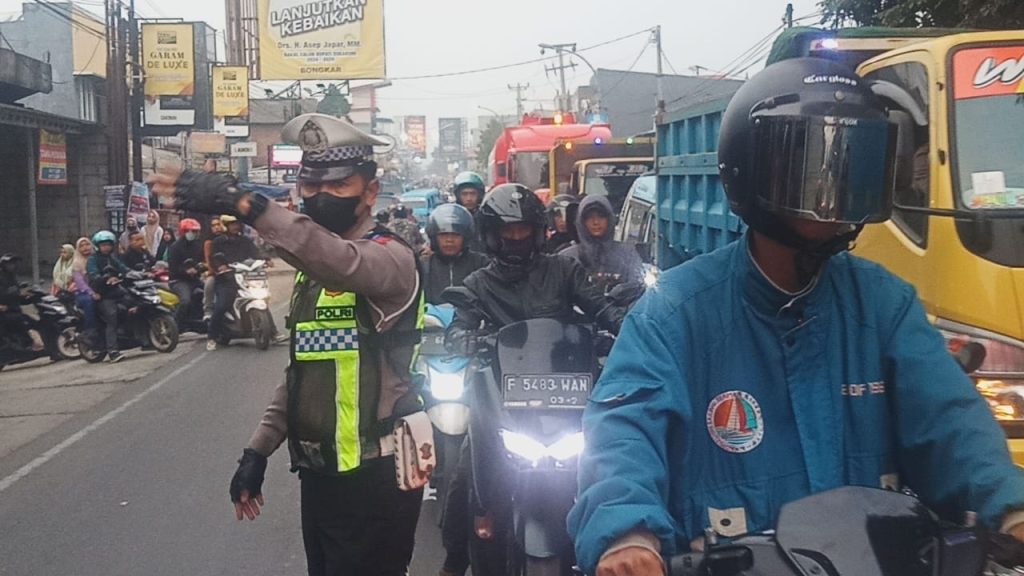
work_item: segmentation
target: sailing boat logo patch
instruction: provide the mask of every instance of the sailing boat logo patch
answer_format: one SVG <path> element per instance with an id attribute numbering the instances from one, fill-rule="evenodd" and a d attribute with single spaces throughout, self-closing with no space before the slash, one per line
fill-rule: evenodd
<path id="1" fill-rule="evenodd" d="M 718 395 L 710 403 L 707 411 L 706 422 L 710 436 L 719 447 L 730 453 L 744 453 L 752 451 L 762 442 L 764 434 L 763 420 L 760 406 L 753 396 L 744 391 L 729 391 Z"/>

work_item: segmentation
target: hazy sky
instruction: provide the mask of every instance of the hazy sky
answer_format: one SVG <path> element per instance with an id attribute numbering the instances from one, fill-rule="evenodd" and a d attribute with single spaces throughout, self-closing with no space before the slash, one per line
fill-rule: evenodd
<path id="1" fill-rule="evenodd" d="M 690 74 L 689 66 L 699 65 L 719 71 L 781 24 L 786 0 L 441 0 L 385 0 L 388 75 L 395 77 L 441 73 L 499 65 L 540 57 L 537 43 L 577 43 L 580 48 L 660 25 L 667 59 L 679 73 Z M 506 84 L 529 83 L 530 108 L 543 102 L 550 110 L 558 82 L 556 76 L 546 76 L 542 62 L 504 70 L 452 78 L 399 81 L 379 93 L 381 112 L 386 115 L 475 116 L 488 114 L 477 107 L 481 105 L 505 114 L 515 112 L 514 93 L 509 91 Z M 219 30 L 224 28 L 223 0 L 136 0 L 138 13 L 146 17 L 177 17 L 206 21 Z M 583 53 L 596 68 L 628 69 L 635 60 L 635 71 L 655 71 L 656 61 L 653 45 L 637 60 L 649 37 L 645 34 Z M 588 83 L 591 73 L 583 63 L 567 76 L 570 86 Z M 817 0 L 794 0 L 796 17 L 818 13 Z M 0 15 L 7 17 L 20 11 L 20 0 L 0 0 Z M 101 10 L 102 0 L 87 0 L 80 4 Z M 434 132 L 436 119 L 427 124 Z"/>

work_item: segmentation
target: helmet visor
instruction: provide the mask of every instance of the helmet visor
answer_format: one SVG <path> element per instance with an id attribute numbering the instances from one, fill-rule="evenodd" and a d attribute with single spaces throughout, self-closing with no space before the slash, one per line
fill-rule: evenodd
<path id="1" fill-rule="evenodd" d="M 835 117 L 762 116 L 755 119 L 754 142 L 754 172 L 749 176 L 755 184 L 757 201 L 764 209 L 815 221 L 855 224 L 877 223 L 889 219 L 892 210 L 897 126 L 883 119 L 854 119 Z"/>

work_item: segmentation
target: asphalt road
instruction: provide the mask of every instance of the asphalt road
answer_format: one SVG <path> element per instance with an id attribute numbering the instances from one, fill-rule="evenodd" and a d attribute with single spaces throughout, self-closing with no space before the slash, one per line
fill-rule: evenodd
<path id="1" fill-rule="evenodd" d="M 202 345 L 52 430 L 0 459 L 0 574 L 5 576 L 40 575 L 108 576 L 125 575 L 179 576 L 228 575 L 300 576 L 306 573 L 298 515 L 299 481 L 288 470 L 287 449 L 280 450 L 271 458 L 263 491 L 268 504 L 263 515 L 254 522 L 237 522 L 226 490 L 238 457 L 284 371 L 288 350 L 282 346 L 261 353 L 248 342 L 209 352 Z M 444 556 L 436 523 L 436 503 L 428 501 L 424 506 L 411 575 L 436 575 Z M 275 294 L 287 293 L 288 278 L 275 280 Z"/>

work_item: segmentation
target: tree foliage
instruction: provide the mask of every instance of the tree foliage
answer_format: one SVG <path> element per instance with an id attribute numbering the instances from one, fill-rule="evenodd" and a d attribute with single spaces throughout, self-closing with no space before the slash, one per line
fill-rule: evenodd
<path id="1" fill-rule="evenodd" d="M 823 11 L 823 22 L 838 27 L 849 24 L 872 26 L 969 28 L 986 29 L 1011 29 L 1024 28 L 1024 1 L 1018 0 L 821 0 L 820 5 Z"/>
<path id="2" fill-rule="evenodd" d="M 476 153 L 477 162 L 482 165 L 486 163 L 493 147 L 495 143 L 504 130 L 504 125 L 496 119 L 492 118 L 486 128 L 481 132 Z"/>

